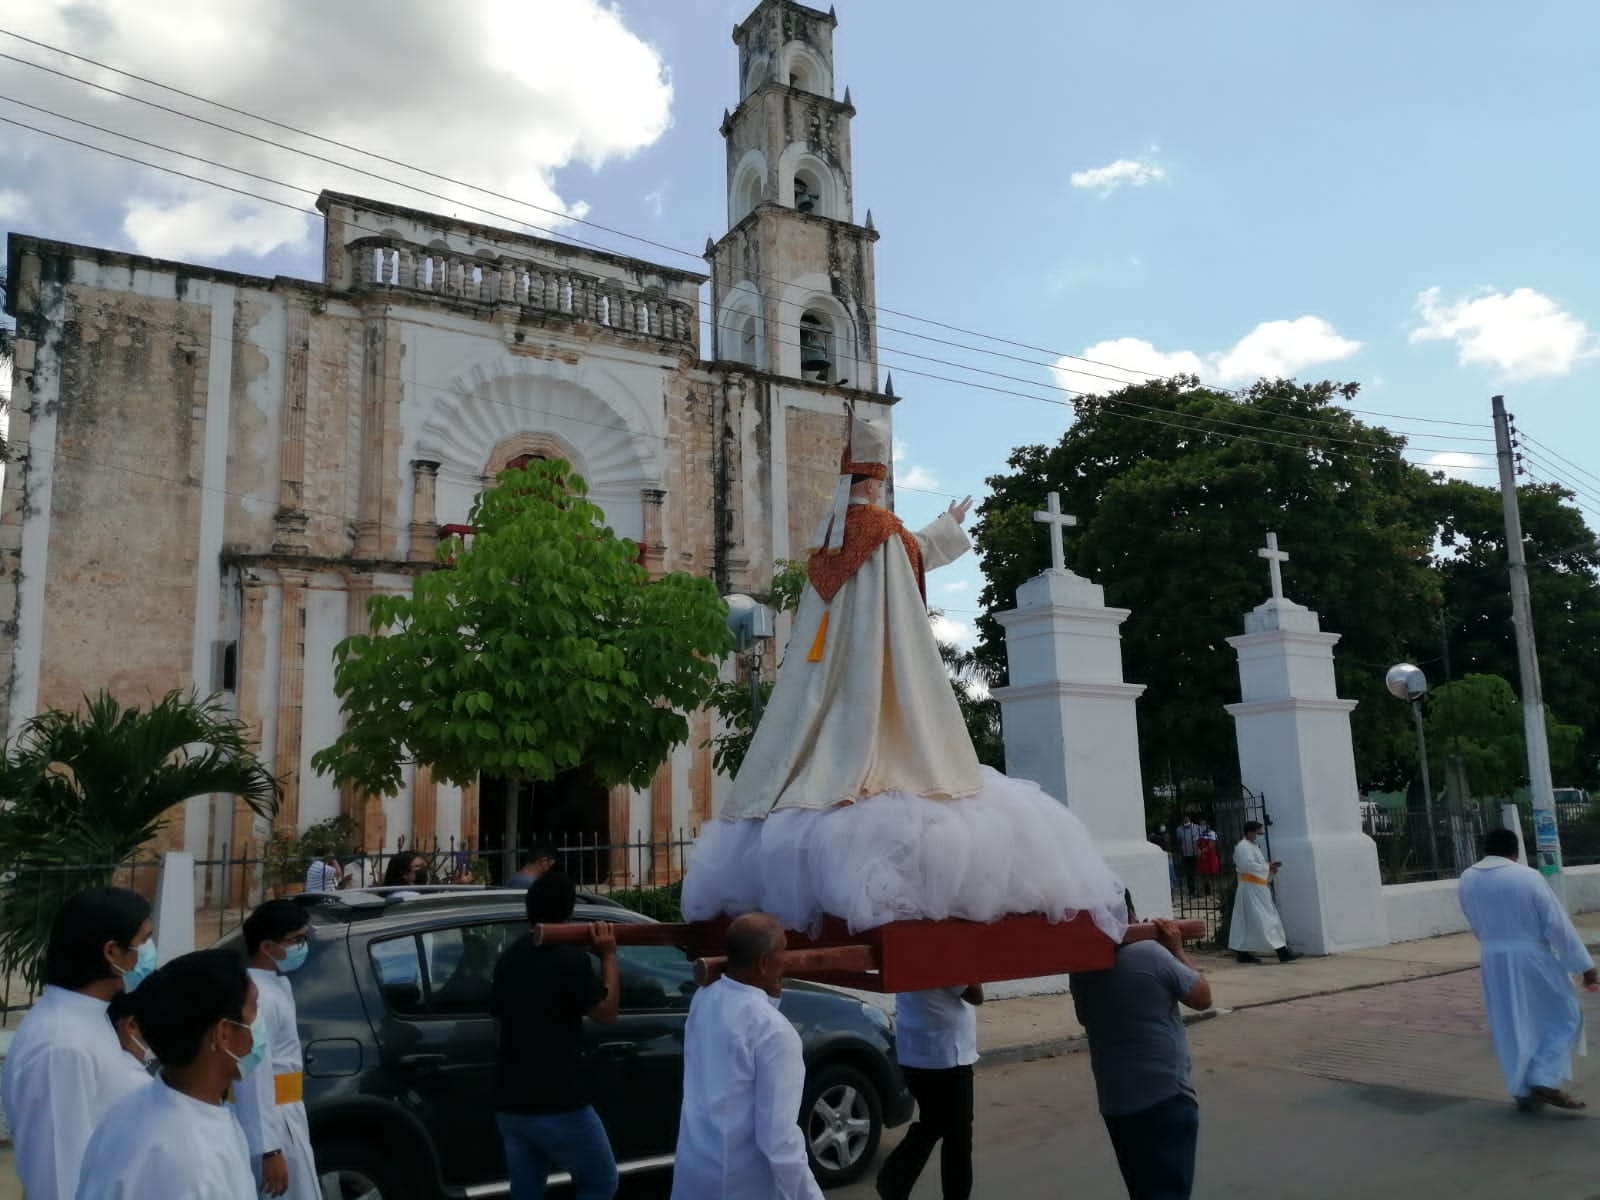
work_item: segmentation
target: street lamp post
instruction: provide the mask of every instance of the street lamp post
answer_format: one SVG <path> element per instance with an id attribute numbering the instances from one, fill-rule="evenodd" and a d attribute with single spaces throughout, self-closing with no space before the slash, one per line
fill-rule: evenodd
<path id="1" fill-rule="evenodd" d="M 1420 703 L 1428 690 L 1428 682 L 1422 670 L 1409 662 L 1394 665 L 1387 673 L 1385 683 L 1388 691 L 1397 698 L 1409 702 L 1417 740 L 1431 866 L 1436 876 L 1440 869 L 1426 737 Z"/>

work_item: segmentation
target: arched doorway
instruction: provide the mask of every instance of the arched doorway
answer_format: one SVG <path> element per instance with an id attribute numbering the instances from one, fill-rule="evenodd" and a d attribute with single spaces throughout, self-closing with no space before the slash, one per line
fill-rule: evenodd
<path id="1" fill-rule="evenodd" d="M 519 856 L 540 841 L 556 846 L 564 868 L 581 885 L 599 885 L 610 881 L 609 851 L 601 850 L 612 842 L 609 792 L 586 767 L 562 772 L 554 780 L 530 782 L 483 776 L 479 792 L 479 854 L 490 866 L 492 881 L 501 882 L 517 870 Z"/>

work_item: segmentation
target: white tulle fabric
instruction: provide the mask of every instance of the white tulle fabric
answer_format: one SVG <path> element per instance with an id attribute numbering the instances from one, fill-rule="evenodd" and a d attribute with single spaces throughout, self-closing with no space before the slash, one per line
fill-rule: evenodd
<path id="1" fill-rule="evenodd" d="M 763 819 L 719 819 L 702 825 L 690 859 L 682 897 L 683 914 L 691 921 L 761 909 L 791 929 L 816 933 L 825 914 L 842 918 L 854 933 L 898 920 L 958 918 L 988 923 L 1008 914 L 1041 913 L 1055 921 L 1088 911 L 1097 927 L 1118 942 L 1127 928 L 1123 886 L 1100 856 L 1083 824 L 1066 808 L 1029 781 L 1015 780 L 984 766 L 979 793 L 955 800 L 933 800 L 894 790 L 828 809 L 782 809 Z"/>

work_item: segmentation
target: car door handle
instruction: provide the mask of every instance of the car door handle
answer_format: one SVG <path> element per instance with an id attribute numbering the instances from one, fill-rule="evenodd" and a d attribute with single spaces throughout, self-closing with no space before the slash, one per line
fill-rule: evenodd
<path id="1" fill-rule="evenodd" d="M 402 1056 L 398 1064 L 410 1074 L 418 1078 L 426 1078 L 435 1077 L 442 1073 L 447 1061 L 445 1054 L 431 1053 Z"/>
<path id="2" fill-rule="evenodd" d="M 639 1047 L 637 1043 L 624 1041 L 616 1041 L 599 1044 L 595 1049 L 595 1057 L 605 1061 L 614 1061 L 634 1057 L 639 1054 Z"/>

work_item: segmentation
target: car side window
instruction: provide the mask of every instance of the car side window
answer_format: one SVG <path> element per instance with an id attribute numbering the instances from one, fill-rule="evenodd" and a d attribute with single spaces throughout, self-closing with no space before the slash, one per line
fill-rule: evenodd
<path id="1" fill-rule="evenodd" d="M 489 1014 L 494 971 L 501 954 L 527 927 L 520 924 L 498 921 L 497 923 L 446 928 L 424 935 L 424 958 L 429 989 L 428 1012 L 436 1016 L 483 1016 Z"/>
<path id="2" fill-rule="evenodd" d="M 391 1014 L 398 1016 L 488 1016 L 494 970 L 501 953 L 526 928 L 517 922 L 495 923 L 445 928 L 374 943 L 369 950 L 384 1001 Z"/>
<path id="3" fill-rule="evenodd" d="M 399 1016 L 422 1015 L 425 1011 L 425 994 L 422 984 L 423 978 L 417 938 L 412 934 L 402 937 L 372 942 L 369 946 L 369 954 L 385 1006 L 391 1014 Z"/>
<path id="4" fill-rule="evenodd" d="M 695 989 L 692 965 L 681 950 L 674 947 L 633 945 L 618 947 L 618 969 L 620 989 L 620 1007 L 622 1011 L 687 1011 Z"/>

